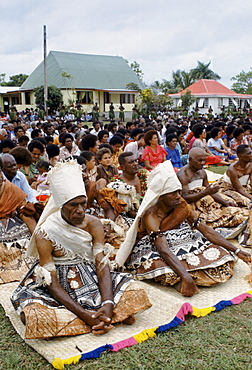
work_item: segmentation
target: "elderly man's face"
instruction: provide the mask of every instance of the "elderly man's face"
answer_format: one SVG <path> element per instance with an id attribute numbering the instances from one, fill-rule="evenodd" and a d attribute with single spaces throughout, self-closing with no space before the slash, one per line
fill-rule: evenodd
<path id="1" fill-rule="evenodd" d="M 7 177 L 13 178 L 17 173 L 17 165 L 16 161 L 13 156 L 8 156 L 8 158 L 4 158 L 3 161 L 3 171 Z"/>
<path id="2" fill-rule="evenodd" d="M 163 201 L 167 207 L 176 208 L 181 204 L 181 195 L 180 197 L 181 192 L 182 191 L 179 190 L 169 193 L 163 195 L 162 198 Z"/>
<path id="3" fill-rule="evenodd" d="M 121 166 L 123 171 L 129 174 L 133 174 L 132 175 L 137 173 L 139 167 L 137 159 L 133 156 L 127 156 L 129 157 L 125 157 L 125 161 L 124 165 Z"/>
<path id="4" fill-rule="evenodd" d="M 85 216 L 86 204 L 87 206 L 86 197 L 84 196 L 78 196 L 69 201 L 63 205 L 61 212 L 61 214 L 64 220 L 70 224 L 74 226 L 76 226 L 81 225 L 84 220 Z"/>
<path id="5" fill-rule="evenodd" d="M 206 155 L 202 154 L 204 155 L 196 155 L 191 158 L 189 158 L 190 167 L 192 167 L 196 170 L 198 170 L 202 169 L 205 164 L 206 160 Z"/>
<path id="6" fill-rule="evenodd" d="M 239 159 L 241 159 L 245 162 L 252 162 L 252 150 L 250 148 L 246 148 L 243 153 L 242 152 L 239 156 L 238 155 Z"/>
<path id="7" fill-rule="evenodd" d="M 1 141 L 6 139 L 8 135 L 7 136 L 7 132 L 4 128 L 2 131 L 2 134 L 0 134 L 0 141 Z"/>

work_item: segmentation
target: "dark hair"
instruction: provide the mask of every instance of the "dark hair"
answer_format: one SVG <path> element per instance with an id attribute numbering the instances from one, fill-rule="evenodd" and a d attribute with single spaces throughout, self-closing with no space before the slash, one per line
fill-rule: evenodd
<path id="1" fill-rule="evenodd" d="M 165 135 L 168 136 L 170 134 L 177 133 L 178 132 L 178 128 L 174 126 L 171 126 L 166 130 Z"/>
<path id="2" fill-rule="evenodd" d="M 28 148 L 28 149 L 31 153 L 35 147 L 37 149 L 40 150 L 41 154 L 44 152 L 44 147 L 42 143 L 39 140 L 35 139 L 37 140 L 33 140 L 29 143 Z"/>
<path id="3" fill-rule="evenodd" d="M 130 133 L 130 131 L 124 128 L 120 127 L 116 132 L 117 135 L 118 131 L 120 133 L 124 135 L 124 136 L 128 133 Z"/>
<path id="4" fill-rule="evenodd" d="M 92 125 L 93 125 L 94 128 L 96 124 L 100 124 L 100 122 L 98 121 L 94 121 Z"/>
<path id="5" fill-rule="evenodd" d="M 109 123 L 107 127 L 107 129 L 109 132 L 112 131 L 113 127 L 115 127 L 116 126 L 117 128 L 117 123 L 113 122 L 115 123 L 111 122 L 113 123 Z"/>
<path id="6" fill-rule="evenodd" d="M 49 159 L 59 155 L 60 151 L 59 147 L 55 144 L 49 144 L 48 146 L 47 144 L 46 150 L 47 154 L 49 158 Z"/>
<path id="7" fill-rule="evenodd" d="M 109 137 L 109 132 L 106 130 L 101 130 L 99 131 L 97 136 L 98 136 L 99 141 L 101 141 L 104 135 L 108 135 Z"/>
<path id="8" fill-rule="evenodd" d="M 47 145 L 47 141 L 46 143 L 45 137 L 39 137 L 35 139 L 40 142 L 45 146 Z"/>
<path id="9" fill-rule="evenodd" d="M 51 136 L 48 136 L 44 137 L 44 138 L 47 144 L 54 141 L 54 138 Z"/>
<path id="10" fill-rule="evenodd" d="M 68 128 L 72 127 L 72 123 L 67 123 L 66 126 L 67 131 L 68 129 Z"/>
<path id="11" fill-rule="evenodd" d="M 46 123 L 43 127 L 45 133 L 49 127 L 50 128 L 54 126 L 52 124 L 48 123 L 47 125 Z"/>
<path id="12" fill-rule="evenodd" d="M 86 162 L 85 158 L 81 156 L 75 156 L 77 155 L 73 156 L 73 157 L 77 162 L 79 165 L 86 164 Z"/>
<path id="13" fill-rule="evenodd" d="M 16 136 L 17 131 L 20 129 L 22 129 L 23 132 L 25 132 L 24 128 L 21 126 L 18 126 L 14 127 L 14 132 Z"/>
<path id="14" fill-rule="evenodd" d="M 75 128 L 79 129 L 77 125 L 75 124 L 71 126 L 71 132 L 73 133 L 75 129 Z"/>
<path id="15" fill-rule="evenodd" d="M 72 135 L 68 133 L 64 133 L 61 139 L 61 142 L 64 147 L 66 139 L 69 139 L 69 137 L 72 141 L 73 143 L 74 140 Z"/>
<path id="16" fill-rule="evenodd" d="M 87 151 L 89 151 L 90 148 L 95 147 L 96 143 L 98 139 L 99 138 L 95 135 L 90 134 L 86 135 L 81 141 L 81 144 L 82 150 Z"/>
<path id="17" fill-rule="evenodd" d="M 103 149 L 99 149 L 96 156 L 98 161 L 101 161 L 103 156 L 104 155 L 108 153 L 108 154 L 112 155 L 111 151 L 107 148 L 101 148 Z"/>
<path id="18" fill-rule="evenodd" d="M 136 123 L 134 122 L 127 122 L 126 125 L 127 130 L 131 125 L 137 126 L 136 125 Z"/>
<path id="19" fill-rule="evenodd" d="M 92 152 L 88 151 L 84 151 L 80 153 L 80 156 L 84 158 L 88 161 L 89 161 L 93 158 L 91 157 L 95 157 L 95 154 Z"/>
<path id="20" fill-rule="evenodd" d="M 245 144 L 242 144 L 238 146 L 236 150 L 237 155 L 242 154 L 246 151 L 245 150 L 249 148 L 249 145 Z"/>
<path id="21" fill-rule="evenodd" d="M 114 154 L 114 151 L 112 147 L 109 143 L 103 143 L 99 145 L 99 149 L 106 148 L 107 148 L 112 152 L 110 153 Z"/>
<path id="22" fill-rule="evenodd" d="M 150 129 L 152 130 L 150 130 L 146 132 L 145 131 L 144 138 L 146 145 L 150 145 L 150 141 L 154 135 L 157 135 L 158 138 L 158 134 L 156 130 Z"/>
<path id="23" fill-rule="evenodd" d="M 121 133 L 117 131 L 113 137 L 118 136 L 116 137 L 120 137 L 124 142 L 125 137 L 124 134 Z"/>
<path id="24" fill-rule="evenodd" d="M 38 129 L 34 129 L 31 133 L 31 139 L 34 139 L 38 137 L 38 134 L 42 132 L 41 129 L 37 128 Z"/>
<path id="25" fill-rule="evenodd" d="M 214 139 L 219 133 L 221 131 L 220 128 L 216 127 L 214 127 L 212 128 L 210 134 L 212 139 L 213 138 Z"/>
<path id="26" fill-rule="evenodd" d="M 112 146 L 118 144 L 124 145 L 123 144 L 123 140 L 120 136 L 114 135 L 110 140 L 110 145 Z"/>
<path id="27" fill-rule="evenodd" d="M 228 125 L 226 129 L 226 135 L 229 136 L 232 134 L 236 127 L 235 125 Z"/>
<path id="28" fill-rule="evenodd" d="M 122 153 L 118 156 L 118 161 L 120 165 L 124 165 L 125 163 L 125 158 L 129 156 L 133 156 L 134 155 L 133 152 L 127 151 Z"/>
<path id="29" fill-rule="evenodd" d="M 244 129 L 240 127 L 236 128 L 233 132 L 233 135 L 236 140 L 240 134 L 244 133 Z"/>
<path id="30" fill-rule="evenodd" d="M 1 157 L 0 158 L 0 167 L 1 171 L 3 167 L 3 163 Z"/>
<path id="31" fill-rule="evenodd" d="M 37 170 L 39 168 L 44 168 L 48 171 L 50 167 L 50 163 L 46 161 L 39 161 L 36 165 Z"/>
<path id="32" fill-rule="evenodd" d="M 203 132 L 205 129 L 205 127 L 203 126 L 198 126 L 194 129 L 193 134 L 194 132 L 194 136 L 196 139 L 200 137 L 200 136 Z"/>
<path id="33" fill-rule="evenodd" d="M 33 162 L 32 156 L 29 150 L 21 146 L 17 146 L 11 150 L 9 154 L 11 154 L 15 159 L 17 164 L 25 166 L 30 166 Z"/>
<path id="34" fill-rule="evenodd" d="M 66 128 L 66 125 L 59 125 L 58 128 L 57 127 L 59 134 L 60 132 L 60 130 L 61 132 L 63 128 Z"/>
<path id="35" fill-rule="evenodd" d="M 244 129 L 244 132 L 248 130 L 250 130 L 250 134 L 252 129 L 251 125 L 247 124 L 245 124 L 241 127 Z"/>
<path id="36" fill-rule="evenodd" d="M 166 139 L 166 143 L 168 146 L 168 143 L 172 141 L 174 138 L 177 139 L 178 139 L 177 135 L 173 133 L 174 134 L 170 133 L 172 134 L 167 135 Z"/>
<path id="37" fill-rule="evenodd" d="M 9 139 L 4 139 L 6 140 L 1 141 L 0 146 L 0 151 L 1 153 L 4 148 L 8 148 L 12 149 L 16 146 L 14 142 L 13 141 Z"/>
<path id="38" fill-rule="evenodd" d="M 29 141 L 29 137 L 27 135 L 23 135 L 18 138 L 18 143 L 22 143 L 20 142 L 24 141 L 28 143 Z"/>
<path id="39" fill-rule="evenodd" d="M 130 137 L 134 139 L 137 135 L 138 135 L 144 132 L 143 131 L 141 128 L 135 127 L 137 128 L 135 128 L 132 130 L 130 135 L 132 136 Z"/>

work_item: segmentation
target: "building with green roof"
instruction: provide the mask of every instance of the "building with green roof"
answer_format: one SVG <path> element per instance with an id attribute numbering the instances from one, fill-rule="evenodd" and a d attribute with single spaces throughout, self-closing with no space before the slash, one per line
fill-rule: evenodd
<path id="1" fill-rule="evenodd" d="M 95 103 L 99 105 L 100 113 L 108 112 L 111 101 L 115 108 L 115 112 L 119 110 L 120 103 L 122 103 L 126 111 L 131 111 L 135 103 L 136 90 L 129 90 L 126 85 L 132 83 L 138 85 L 139 89 L 144 89 L 144 84 L 123 58 L 118 56 L 94 55 L 75 53 L 54 51 L 50 51 L 47 57 L 48 86 L 55 86 L 61 89 L 63 96 L 64 104 L 73 104 L 80 103 L 86 112 L 91 112 Z M 18 92 L 18 100 L 15 105 L 18 110 L 31 107 L 35 108 L 35 98 L 33 92 L 35 88 L 44 85 L 44 64 L 42 61 L 25 81 L 20 88 Z"/>

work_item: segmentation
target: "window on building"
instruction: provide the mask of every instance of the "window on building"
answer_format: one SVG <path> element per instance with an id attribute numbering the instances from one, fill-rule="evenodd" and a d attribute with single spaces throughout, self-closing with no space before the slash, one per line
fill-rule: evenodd
<path id="1" fill-rule="evenodd" d="M 223 98 L 218 98 L 218 106 L 219 108 L 223 107 Z"/>
<path id="2" fill-rule="evenodd" d="M 31 104 L 30 93 L 31 92 L 25 92 L 25 103 L 26 105 L 30 105 Z"/>
<path id="3" fill-rule="evenodd" d="M 11 97 L 11 101 L 12 103 L 10 104 L 15 105 L 21 104 L 19 102 L 19 97 Z"/>
<path id="4" fill-rule="evenodd" d="M 120 94 L 120 103 L 125 104 L 135 104 L 135 95 L 133 94 Z"/>
<path id="5" fill-rule="evenodd" d="M 206 98 L 204 99 L 203 108 L 208 108 L 209 106 L 209 98 Z"/>
<path id="6" fill-rule="evenodd" d="M 81 97 L 81 99 L 78 99 L 78 94 L 77 95 L 77 99 L 81 101 L 82 104 L 92 104 L 93 102 L 93 92 L 91 91 L 85 91 L 81 92 L 78 93 L 80 93 L 79 97 Z"/>
<path id="7" fill-rule="evenodd" d="M 109 92 L 104 92 L 104 102 L 105 104 L 109 104 L 110 102 L 110 96 Z"/>
<path id="8" fill-rule="evenodd" d="M 234 106 L 233 102 L 231 98 L 229 98 L 228 103 L 229 101 L 229 106 L 232 107 Z"/>
<path id="9" fill-rule="evenodd" d="M 197 98 L 196 103 L 197 101 L 198 108 L 203 108 L 204 106 L 204 104 L 205 98 Z"/>

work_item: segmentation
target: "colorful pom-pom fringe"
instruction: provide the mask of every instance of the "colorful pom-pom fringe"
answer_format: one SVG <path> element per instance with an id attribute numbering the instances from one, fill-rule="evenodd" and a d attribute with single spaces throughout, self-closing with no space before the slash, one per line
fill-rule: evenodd
<path id="1" fill-rule="evenodd" d="M 124 348 L 132 346 L 138 343 L 141 343 L 157 334 L 165 331 L 177 326 L 185 321 L 185 316 L 188 314 L 198 317 L 203 317 L 210 313 L 214 311 L 219 311 L 225 307 L 240 303 L 247 298 L 252 298 L 252 290 L 242 294 L 230 300 L 221 301 L 212 307 L 203 308 L 201 309 L 194 307 L 188 303 L 184 303 L 181 307 L 174 319 L 168 324 L 157 327 L 151 329 L 147 329 L 136 335 L 127 339 L 118 342 L 113 344 L 107 344 L 87 353 L 81 354 L 67 359 L 63 359 L 55 358 L 52 363 L 54 368 L 60 370 L 64 369 L 64 365 L 75 364 L 81 360 L 97 358 L 104 352 L 108 350 L 116 352 Z"/>

